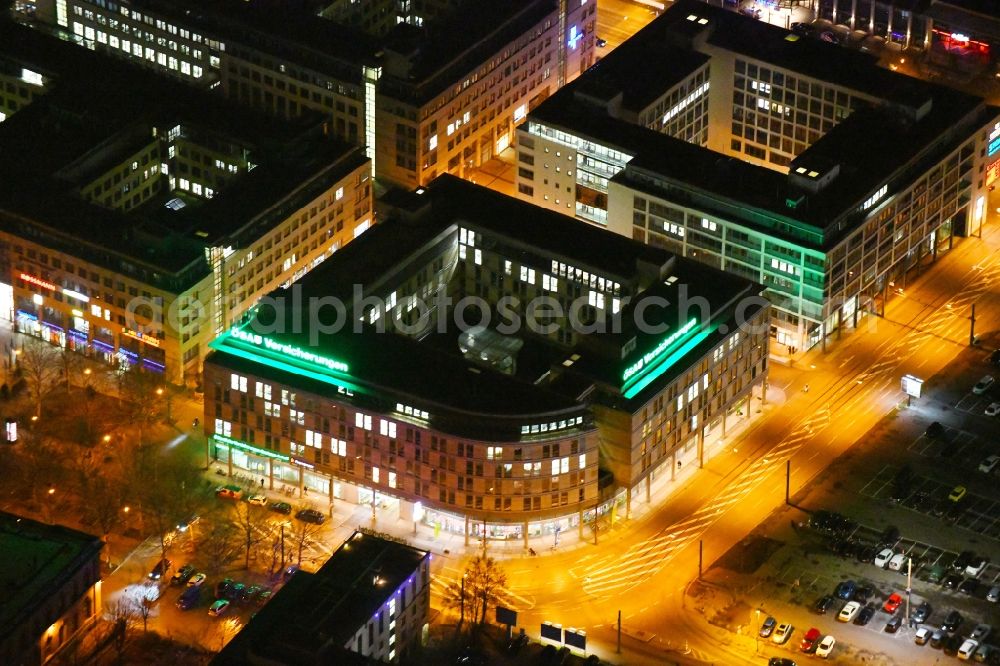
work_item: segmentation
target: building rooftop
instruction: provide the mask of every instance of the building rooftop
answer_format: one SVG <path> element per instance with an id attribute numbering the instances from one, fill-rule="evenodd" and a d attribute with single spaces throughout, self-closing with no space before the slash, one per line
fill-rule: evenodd
<path id="1" fill-rule="evenodd" d="M 97 264 L 120 264 L 122 259 L 143 265 L 150 277 L 185 274 L 185 285 L 207 273 L 204 248 L 211 245 L 241 245 L 245 238 L 260 236 L 260 225 L 274 224 L 287 209 L 365 163 L 361 150 L 324 138 L 320 118 L 309 116 L 291 123 L 262 116 L 208 93 L 55 39 L 20 25 L 2 20 L 0 24 L 0 58 L 43 73 L 48 81 L 44 94 L 0 125 L 0 175 L 7 185 L 0 193 L 0 216 L 8 227 L 30 220 L 47 228 L 54 242 L 80 246 Z M 173 129 L 190 142 L 226 152 L 253 167 L 226 181 L 209 200 L 163 186 L 161 194 L 130 210 L 112 209 L 84 200 L 80 188 Z M 163 204 L 178 197 L 187 205 L 176 210 Z"/>
<path id="2" fill-rule="evenodd" d="M 934 157 L 940 159 L 996 114 L 979 98 L 882 69 L 869 56 L 818 40 L 801 38 L 787 30 L 694 0 L 681 0 L 613 53 L 533 110 L 527 119 L 591 139 L 632 156 L 626 168 L 611 179 L 652 193 L 674 183 L 702 195 L 697 203 L 707 212 L 714 210 L 805 246 L 822 249 L 835 243 L 861 215 L 861 205 L 870 194 L 887 183 L 902 183 Z M 804 165 L 809 173 L 819 165 L 840 171 L 828 184 L 814 192 L 804 192 L 799 182 L 780 171 L 742 161 L 629 122 L 602 100 L 611 98 L 617 88 L 624 100 L 652 101 L 703 64 L 702 42 L 867 94 L 879 101 L 873 108 L 862 107 L 836 125 L 792 162 L 791 171 Z M 650 59 L 650 54 L 662 49 L 698 54 L 696 58 Z M 647 76 L 629 77 L 641 64 Z"/>
<path id="3" fill-rule="evenodd" d="M 89 565 L 99 558 L 103 543 L 98 537 L 57 525 L 49 525 L 0 511 L 0 623 L 5 627 L 14 627 L 23 622 L 73 575 L 81 568 Z"/>
<path id="4" fill-rule="evenodd" d="M 622 371 L 662 339 L 663 329 L 646 335 L 624 320 L 618 333 L 583 332 L 573 348 L 525 333 L 516 373 L 507 374 L 463 357 L 457 340 L 462 331 L 449 324 L 446 331 L 417 340 L 397 333 L 379 332 L 353 305 L 376 294 L 383 298 L 409 275 L 457 248 L 459 226 L 487 232 L 488 242 L 501 241 L 516 262 L 518 246 L 619 281 L 635 299 L 620 315 L 631 318 L 636 304 L 648 295 L 664 299 L 646 313 L 647 318 L 674 331 L 691 320 L 681 309 L 687 298 L 704 297 L 711 309 L 683 341 L 712 339 L 723 322 L 730 330 L 733 301 L 759 293 L 759 287 L 751 282 L 501 194 L 445 174 L 424 190 L 418 210 L 398 212 L 322 263 L 290 289 L 270 295 L 283 306 L 279 316 L 270 305 L 262 305 L 248 325 L 215 341 L 209 362 L 240 372 L 259 374 L 330 397 L 350 391 L 355 401 L 390 407 L 397 401 L 428 411 L 436 428 L 469 437 L 508 431 L 515 441 L 528 420 L 546 416 L 559 421 L 581 413 L 586 388 L 582 382 L 556 381 L 571 356 L 574 373 L 630 401 L 641 392 L 622 385 Z M 345 302 L 343 320 L 349 324 L 332 331 L 336 314 L 331 306 L 318 316 L 307 311 L 315 299 L 333 295 Z M 685 352 L 670 364 L 684 369 L 694 358 Z M 328 332 L 322 332 L 317 322 L 325 322 Z M 635 352 L 621 351 L 631 345 Z"/>
<path id="5" fill-rule="evenodd" d="M 297 572 L 250 621 L 212 662 L 218 666 L 252 663 L 257 659 L 274 659 L 281 664 L 355 663 L 343 647 L 402 586 L 410 584 L 414 576 L 420 576 L 419 567 L 429 554 L 406 545 L 355 531 L 316 573 Z"/>

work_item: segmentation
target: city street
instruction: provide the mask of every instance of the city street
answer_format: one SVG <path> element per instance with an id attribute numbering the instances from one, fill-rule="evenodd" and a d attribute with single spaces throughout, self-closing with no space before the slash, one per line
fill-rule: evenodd
<path id="1" fill-rule="evenodd" d="M 907 373 L 929 380 L 969 345 L 969 305 L 977 303 L 977 333 L 997 329 L 1000 300 L 995 284 L 1000 271 L 1000 256 L 991 252 L 1000 242 L 1000 231 L 994 225 L 984 232 L 984 240 L 966 239 L 888 304 L 885 319 L 871 318 L 825 354 L 818 348 L 790 367 L 771 366 L 771 385 L 784 387 L 789 400 L 780 410 L 754 422 L 740 439 L 731 443 L 742 455 L 722 455 L 714 459 L 660 509 L 633 523 L 630 530 L 612 533 L 596 548 L 508 561 L 510 604 L 520 611 L 519 623 L 535 636 L 542 620 L 586 629 L 595 652 L 613 661 L 616 614 L 622 611 L 623 647 L 627 663 L 662 663 L 662 650 L 690 650 L 706 659 L 726 663 L 754 662 L 744 643 L 726 647 L 692 615 L 685 612 L 682 591 L 698 571 L 698 541 L 703 541 L 706 567 L 782 504 L 785 461 L 792 460 L 791 489 L 793 496 L 901 402 L 900 377 Z M 463 568 L 450 563 L 450 571 L 438 571 L 447 579 Z"/>

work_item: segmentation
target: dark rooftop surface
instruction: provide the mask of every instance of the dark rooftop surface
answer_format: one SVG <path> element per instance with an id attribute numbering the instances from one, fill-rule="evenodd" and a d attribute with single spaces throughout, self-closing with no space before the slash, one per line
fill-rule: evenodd
<path id="1" fill-rule="evenodd" d="M 326 382 L 329 372 L 312 364 L 322 376 L 312 376 L 277 356 L 285 367 L 238 356 L 242 350 L 260 358 L 253 347 L 227 337 L 208 361 L 238 371 L 267 376 L 278 382 L 300 386 L 316 394 L 334 397 L 340 393 L 336 380 L 360 399 L 379 404 L 402 402 L 430 412 L 437 428 L 465 436 L 511 428 L 515 439 L 524 420 L 546 414 L 571 414 L 580 409 L 581 383 L 538 381 L 549 367 L 559 369 L 563 360 L 575 353 L 584 358 L 573 370 L 617 392 L 623 368 L 633 362 L 619 352 L 627 339 L 637 334 L 628 323 L 621 334 L 588 333 L 574 349 L 532 340 L 526 332 L 517 374 L 508 375 L 463 358 L 458 348 L 458 329 L 420 341 L 394 333 L 380 333 L 369 323 L 354 332 L 349 325 L 336 332 L 322 333 L 311 322 L 332 323 L 336 316 L 332 306 L 311 317 L 305 309 L 311 298 L 331 295 L 352 296 L 351 284 L 363 283 L 368 294 L 385 273 L 397 267 L 421 267 L 444 251 L 440 245 L 456 242 L 448 237 L 457 225 L 486 229 L 507 240 L 514 239 L 543 253 L 565 257 L 575 265 L 595 267 L 638 283 L 638 258 L 646 258 L 657 273 L 676 278 L 668 284 L 644 276 L 643 294 L 666 298 L 669 305 L 649 308 L 645 316 L 675 328 L 682 323 L 682 288 L 689 298 L 706 298 L 715 318 L 729 316 L 734 298 L 760 293 L 759 287 L 746 280 L 617 235 L 451 176 L 440 176 L 420 195 L 431 201 L 419 219 L 391 219 L 381 222 L 309 273 L 294 288 L 301 289 L 296 296 L 282 290 L 271 295 L 283 299 L 286 306 L 277 326 L 273 308 L 263 305 L 245 330 L 348 365 L 348 369 Z M 656 336 L 637 335 L 640 354 L 656 344 Z M 349 305 L 344 321 L 354 322 L 361 315 Z M 695 358 L 685 354 L 678 367 Z M 385 290 L 397 288 L 391 280 Z"/>
<path id="2" fill-rule="evenodd" d="M 98 537 L 57 525 L 49 525 L 0 511 L 0 614 L 0 626 L 7 628 L 16 627 L 30 615 L 37 606 L 47 602 L 50 596 L 61 587 L 67 578 L 99 556 L 103 544 Z"/>
<path id="3" fill-rule="evenodd" d="M 285 664 L 354 663 L 341 649 L 372 617 L 402 585 L 407 584 L 413 576 L 420 576 L 419 565 L 428 553 L 402 544 L 355 532 L 315 574 L 301 571 L 295 574 L 249 622 L 212 662 L 217 665 L 254 663 L 247 656 L 272 657 Z M 314 655 L 327 657 L 318 662 Z M 409 604 L 413 593 L 407 589 Z"/>
<path id="4" fill-rule="evenodd" d="M 681 0 L 615 52 L 532 111 L 528 118 L 590 138 L 634 156 L 624 171 L 613 178 L 649 192 L 657 189 L 638 174 L 643 171 L 680 183 L 717 200 L 727 213 L 759 228 L 764 222 L 752 210 L 764 211 L 774 222 L 800 227 L 800 232 L 788 235 L 765 223 L 768 233 L 821 249 L 837 241 L 838 233 L 823 233 L 902 168 L 921 168 L 932 157 L 941 158 L 990 116 L 979 98 L 880 69 L 869 56 L 809 38 L 788 42 L 789 31 L 694 0 Z M 589 103 L 575 93 L 594 85 L 605 98 L 616 86 L 632 100 L 655 100 L 671 82 L 687 76 L 700 62 L 654 60 L 656 66 L 648 66 L 648 54 L 706 32 L 714 45 L 870 94 L 887 102 L 877 108 L 857 110 L 802 153 L 792 164 L 838 164 L 841 173 L 818 194 L 808 194 L 805 203 L 791 210 L 785 200 L 801 194 L 785 174 L 676 139 L 609 115 L 605 106 Z M 966 135 L 938 141 L 957 125 L 965 128 Z M 907 120 L 918 108 L 930 106 L 930 111 L 918 121 Z M 645 76 L 628 78 L 627 73 L 642 67 Z M 688 20 L 689 15 L 707 21 Z"/>
<path id="5" fill-rule="evenodd" d="M 0 57 L 17 60 L 54 78 L 44 94 L 0 125 L 0 174 L 6 185 L 0 192 L 0 209 L 37 221 L 66 236 L 70 245 L 73 237 L 171 274 L 204 263 L 204 246 L 229 239 L 260 213 L 268 210 L 318 172 L 328 171 L 316 189 L 350 172 L 366 161 L 358 149 L 320 137 L 317 118 L 309 117 L 294 122 L 276 121 L 234 105 L 218 96 L 83 49 L 7 21 L 0 21 Z M 164 133 L 174 125 L 247 150 L 258 167 L 229 181 L 210 201 L 189 197 L 190 205 L 178 211 L 168 210 L 158 198 L 126 213 L 87 203 L 74 190 L 121 161 L 134 151 L 154 141 L 153 127 Z"/>

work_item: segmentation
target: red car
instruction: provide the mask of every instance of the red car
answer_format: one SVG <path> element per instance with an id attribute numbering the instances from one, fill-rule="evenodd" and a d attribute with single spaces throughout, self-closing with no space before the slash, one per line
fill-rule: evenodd
<path id="1" fill-rule="evenodd" d="M 818 643 L 823 634 L 815 627 L 814 628 L 810 628 L 803 638 L 799 646 L 801 651 L 805 653 L 811 653 L 815 652 Z"/>
<path id="2" fill-rule="evenodd" d="M 883 610 L 888 613 L 895 613 L 901 605 L 903 600 L 899 594 L 893 592 L 883 605 Z"/>

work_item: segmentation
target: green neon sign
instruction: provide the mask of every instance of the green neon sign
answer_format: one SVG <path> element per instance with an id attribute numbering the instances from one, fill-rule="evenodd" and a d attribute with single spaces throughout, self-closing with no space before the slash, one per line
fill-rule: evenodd
<path id="1" fill-rule="evenodd" d="M 668 356 L 649 368 L 641 377 L 636 377 L 633 381 L 638 380 L 635 384 L 622 392 L 625 398 L 630 399 L 636 395 L 665 372 L 679 360 L 714 332 L 715 328 L 711 327 L 701 331 Z"/>
<path id="2" fill-rule="evenodd" d="M 217 442 L 252 453 L 256 455 L 277 459 L 289 463 L 290 457 L 265 449 L 261 449 L 237 440 L 217 434 L 213 434 L 213 437 Z"/>
<path id="3" fill-rule="evenodd" d="M 237 338 L 230 330 L 208 344 L 210 348 L 269 367 L 337 386 L 344 392 L 361 391 L 361 386 L 332 375 L 333 371 L 339 374 L 340 370 L 334 370 L 330 363 L 314 363 L 299 355 L 289 355 L 281 353 L 275 346 L 267 347 L 262 341 L 258 345 L 254 335 L 241 332 Z M 347 364 L 339 364 L 339 367 L 347 368 Z M 325 359 L 337 364 L 332 359 Z M 317 358 L 322 358 L 317 355 L 312 355 Z M 249 336 L 250 340 L 245 339 Z"/>
<path id="4" fill-rule="evenodd" d="M 319 365 L 338 372 L 346 373 L 350 370 L 347 364 L 337 360 L 328 358 L 291 345 L 285 344 L 258 334 L 246 332 L 237 328 L 232 328 L 229 333 L 234 338 L 243 342 L 272 351 L 276 353 L 298 359 L 310 364 Z"/>
<path id="5" fill-rule="evenodd" d="M 650 351 L 645 354 L 637 361 L 623 371 L 622 380 L 627 385 L 630 379 L 640 373 L 660 356 L 666 352 L 670 346 L 677 342 L 679 338 L 691 331 L 697 324 L 697 319 L 692 319 L 683 326 L 664 339 L 655 347 Z"/>

